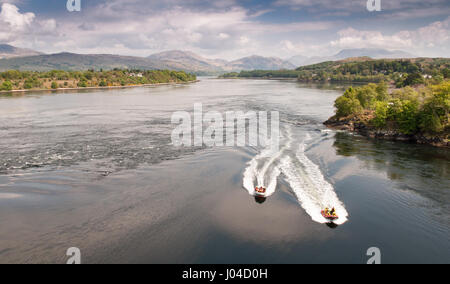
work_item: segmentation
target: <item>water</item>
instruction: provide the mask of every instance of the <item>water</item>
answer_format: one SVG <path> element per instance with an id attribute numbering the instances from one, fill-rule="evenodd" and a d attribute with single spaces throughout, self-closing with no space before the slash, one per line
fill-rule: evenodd
<path id="1" fill-rule="evenodd" d="M 220 80 L 203 78 L 201 82 L 192 85 L 145 88 L 2 96 L 0 102 L 0 263 L 65 263 L 68 247 L 80 247 L 83 263 L 366 263 L 369 257 L 365 254 L 370 247 L 380 247 L 383 263 L 450 263 L 449 177 L 450 157 L 448 150 L 410 144 L 371 140 L 361 137 L 328 130 L 321 125 L 333 112 L 333 102 L 342 91 L 303 85 L 295 82 L 252 80 Z M 257 147 L 231 148 L 176 148 L 171 145 L 171 114 L 176 111 L 192 111 L 195 103 L 202 103 L 204 111 L 280 111 L 280 151 Z M 335 206 L 340 217 L 336 225 L 328 224 L 319 213 L 326 206 Z M 254 197 L 254 186 L 267 186 L 266 197 Z"/>

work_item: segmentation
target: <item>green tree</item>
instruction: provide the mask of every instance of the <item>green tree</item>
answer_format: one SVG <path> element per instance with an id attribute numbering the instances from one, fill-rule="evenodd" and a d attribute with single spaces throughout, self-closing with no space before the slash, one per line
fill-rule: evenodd
<path id="1" fill-rule="evenodd" d="M 397 122 L 399 127 L 400 132 L 404 134 L 413 134 L 417 132 L 418 130 L 419 122 L 418 124 L 419 118 L 419 114 L 418 110 L 419 106 L 416 102 L 408 101 L 408 100 L 403 102 L 401 112 L 399 113 Z"/>
<path id="2" fill-rule="evenodd" d="M 360 102 L 357 97 L 357 90 L 351 87 L 347 89 L 343 96 L 339 97 L 335 102 L 335 106 L 337 110 L 336 113 L 338 117 L 343 117 L 355 114 L 355 115 L 360 113 L 363 111 L 363 107 L 361 106 Z"/>
<path id="3" fill-rule="evenodd" d="M 446 79 L 450 78 L 450 69 L 446 68 L 442 71 L 442 73 L 443 75 L 445 79 Z"/>
<path id="4" fill-rule="evenodd" d="M 51 87 L 51 89 L 58 89 L 58 87 L 59 87 L 57 82 L 53 81 L 55 82 L 52 82 Z"/>
<path id="5" fill-rule="evenodd" d="M 388 110 L 389 106 L 387 102 L 378 101 L 376 104 L 375 117 L 373 120 L 374 125 L 378 128 L 382 128 L 386 126 L 387 122 L 388 114 Z"/>
<path id="6" fill-rule="evenodd" d="M 0 87 L 0 90 L 5 91 L 11 91 L 13 88 L 13 84 L 9 81 L 4 81 Z"/>
<path id="7" fill-rule="evenodd" d="M 420 115 L 420 127 L 423 132 L 432 133 L 438 133 L 443 131 L 449 126 L 450 122 L 449 111 L 450 113 L 450 82 L 445 82 L 441 84 L 433 87 L 433 93 L 431 97 L 427 99 Z"/>
<path id="8" fill-rule="evenodd" d="M 384 81 L 382 81 L 377 85 L 376 90 L 377 95 L 376 100 L 379 101 L 387 101 L 389 95 L 388 92 L 388 86 L 386 82 Z"/>
<path id="9" fill-rule="evenodd" d="M 357 95 L 357 97 L 361 105 L 364 109 L 374 109 L 375 107 L 375 103 L 377 99 L 378 96 L 377 91 L 377 85 L 373 84 L 369 84 L 369 85 L 359 88 L 356 89 Z"/>
<path id="10" fill-rule="evenodd" d="M 404 79 L 403 85 L 406 86 L 413 86 L 423 84 L 425 83 L 425 81 L 423 77 L 420 73 L 412 73 L 414 74 L 409 74 L 405 80 Z"/>

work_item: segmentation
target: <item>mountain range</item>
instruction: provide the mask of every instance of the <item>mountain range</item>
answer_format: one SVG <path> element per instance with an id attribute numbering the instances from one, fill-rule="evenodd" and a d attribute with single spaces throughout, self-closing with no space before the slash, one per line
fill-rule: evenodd
<path id="1" fill-rule="evenodd" d="M 371 48 L 360 48 L 358 49 L 345 49 L 333 56 L 325 57 L 307 57 L 299 55 L 292 57 L 286 60 L 298 66 L 305 66 L 319 63 L 329 61 L 337 61 L 349 58 L 356 58 L 369 57 L 373 59 L 393 59 L 410 58 L 414 58 L 418 57 L 403 51 L 395 50 L 391 51 L 391 50 Z"/>
<path id="2" fill-rule="evenodd" d="M 264 57 L 255 55 L 231 61 L 220 59 L 209 59 L 188 51 L 174 50 L 153 54 L 146 58 L 142 57 L 126 56 L 106 54 L 80 54 L 70 53 L 44 54 L 32 50 L 19 48 L 8 45 L 0 45 L 0 71 L 15 69 L 20 70 L 46 71 L 53 70 L 74 70 L 101 69 L 108 70 L 116 68 L 123 69 L 136 69 L 149 70 L 160 69 L 181 70 L 194 73 L 198 75 L 209 75 L 222 74 L 228 72 L 238 72 L 244 70 L 273 70 L 294 69 L 298 67 L 328 61 L 336 61 L 352 57 L 370 57 L 375 59 L 386 58 L 411 58 L 415 56 L 401 51 L 390 51 L 382 49 L 346 49 L 331 57 L 315 57 L 295 56 L 287 60 L 275 57 Z"/>
<path id="3" fill-rule="evenodd" d="M 0 59 L 5 58 L 23 57 L 28 56 L 33 56 L 43 54 L 41 53 L 33 50 L 15 47 L 10 45 L 4 44 L 0 44 Z"/>
<path id="4" fill-rule="evenodd" d="M 5 48 L 3 53 L 4 55 L 0 62 L 0 71 L 9 70 L 29 70 L 38 71 L 61 70 L 74 70 L 101 69 L 108 70 L 116 68 L 125 69 L 160 69 L 181 70 L 198 74 L 199 75 L 219 74 L 227 72 L 258 69 L 269 70 L 294 69 L 296 66 L 279 58 L 272 57 L 252 56 L 243 58 L 233 61 L 228 61 L 220 59 L 208 59 L 191 52 L 175 50 L 154 54 L 146 58 L 140 57 L 105 54 L 92 54 L 88 55 L 71 53 L 43 54 L 26 50 L 18 49 Z M 22 54 L 18 51 L 22 50 Z"/>

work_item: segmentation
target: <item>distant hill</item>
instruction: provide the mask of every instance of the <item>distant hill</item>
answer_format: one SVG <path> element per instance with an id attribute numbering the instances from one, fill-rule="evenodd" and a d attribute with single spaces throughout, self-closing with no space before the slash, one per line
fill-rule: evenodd
<path id="1" fill-rule="evenodd" d="M 368 57 L 372 59 L 394 59 L 413 58 L 417 57 L 407 52 L 396 50 L 392 50 L 369 48 L 361 48 L 359 49 L 345 49 L 336 54 L 332 56 L 324 57 L 315 57 L 295 56 L 289 59 L 289 61 L 297 66 L 297 67 L 311 65 L 328 61 L 339 61 L 345 59 L 351 58 L 355 58 Z"/>
<path id="2" fill-rule="evenodd" d="M 21 48 L 19 48 L 6 44 L 0 44 L 0 59 L 5 58 L 23 57 L 28 56 L 33 56 L 43 54 L 41 53 L 33 50 Z"/>
<path id="3" fill-rule="evenodd" d="M 32 56 L 17 57 L 11 57 L 0 59 L 0 71 L 15 69 L 23 71 L 39 71 L 60 70 L 73 71 L 93 69 L 100 70 L 98 69 L 110 70 L 115 68 L 124 69 L 132 69 L 153 70 L 166 69 L 190 72 L 199 75 L 213 75 L 222 74 L 226 72 L 257 69 L 268 70 L 292 69 L 297 67 L 279 58 L 270 58 L 258 56 L 252 56 L 229 62 L 225 60 L 217 59 L 208 59 L 191 52 L 175 50 L 154 54 L 146 58 L 105 54 L 94 54 L 88 55 L 69 53 L 47 54 L 32 54 Z"/>
<path id="4" fill-rule="evenodd" d="M 383 49 L 370 49 L 367 48 L 363 49 L 344 49 L 333 57 L 339 60 L 348 58 L 361 57 L 369 57 L 373 59 L 390 59 L 413 58 L 417 57 L 407 52 L 396 50 L 391 51 Z"/>
<path id="5" fill-rule="evenodd" d="M 296 66 L 292 64 L 279 58 L 271 57 L 254 56 L 250 56 L 233 61 L 228 64 L 233 71 L 252 70 L 273 70 L 292 69 Z"/>
<path id="6" fill-rule="evenodd" d="M 336 61 L 328 61 L 312 65 L 302 66 L 294 70 L 260 70 L 233 72 L 222 75 L 223 78 L 296 78 L 300 81 L 307 82 L 359 82 L 361 83 L 387 81 L 397 84 L 403 84 L 403 80 L 411 75 L 421 78 L 429 78 L 433 75 L 439 75 L 447 79 L 450 74 L 450 59 L 446 58 L 423 58 L 401 59 L 372 59 L 368 57 L 357 57 Z"/>
<path id="7" fill-rule="evenodd" d="M 161 62 L 143 58 L 127 56 L 109 55 L 84 55 L 69 53 L 58 53 L 60 54 L 42 55 L 16 58 L 2 59 L 0 61 L 0 70 L 10 70 L 12 69 L 24 71 L 39 71 L 60 70 L 73 71 L 93 69 L 103 69 L 108 70 L 116 68 L 125 69 L 142 69 L 146 70 L 165 69 L 169 69 L 173 67 Z"/>
<path id="8" fill-rule="evenodd" d="M 151 55 L 148 59 L 165 62 L 170 65 L 183 70 L 190 70 L 194 72 L 201 73 L 218 73 L 223 72 L 228 62 L 224 60 L 216 59 L 218 60 L 204 58 L 192 52 L 176 50 L 172 50 Z"/>
<path id="9" fill-rule="evenodd" d="M 270 57 L 254 56 L 245 57 L 240 59 L 229 62 L 221 59 L 208 59 L 191 52 L 187 51 L 174 50 L 155 54 L 148 57 L 148 58 L 172 63 L 179 68 L 191 68 L 197 71 L 209 72 L 236 72 L 244 70 L 253 70 L 257 69 L 264 70 L 271 70 L 292 69 L 296 67 L 296 66 L 279 58 Z"/>
<path id="10" fill-rule="evenodd" d="M 305 56 L 300 55 L 294 56 L 286 60 L 289 62 L 294 65 L 298 67 L 299 66 L 303 66 L 305 62 L 307 62 L 310 58 Z"/>

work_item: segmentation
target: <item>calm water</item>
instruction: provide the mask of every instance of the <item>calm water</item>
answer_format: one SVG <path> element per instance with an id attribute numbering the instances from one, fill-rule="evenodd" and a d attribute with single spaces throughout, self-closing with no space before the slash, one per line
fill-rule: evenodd
<path id="1" fill-rule="evenodd" d="M 0 263 L 64 263 L 68 247 L 80 247 L 83 263 L 365 263 L 368 259 L 365 252 L 371 247 L 381 248 L 383 263 L 450 263 L 450 151 L 408 144 L 375 141 L 325 129 L 321 123 L 333 114 L 333 102 L 340 92 L 298 84 L 294 82 L 205 79 L 194 85 L 65 93 L 0 96 Z M 273 154 L 259 147 L 233 148 L 176 148 L 171 145 L 171 116 L 174 111 L 192 111 L 195 103 L 203 103 L 204 111 L 279 111 L 281 118 L 281 150 Z M 336 227 L 328 224 L 320 217 L 320 210 L 329 205 L 336 206 L 341 217 Z M 252 190 L 254 185 L 268 186 L 267 199 L 254 198 Z"/>

